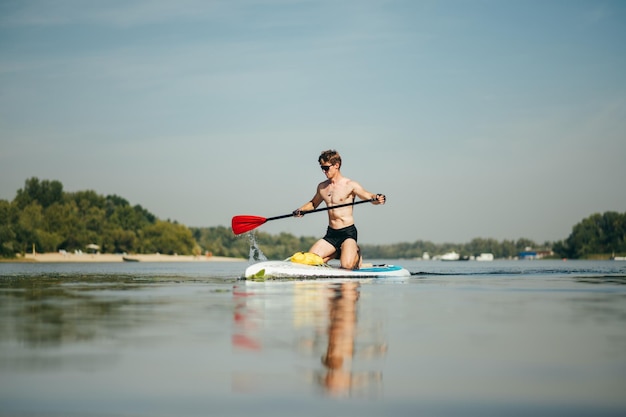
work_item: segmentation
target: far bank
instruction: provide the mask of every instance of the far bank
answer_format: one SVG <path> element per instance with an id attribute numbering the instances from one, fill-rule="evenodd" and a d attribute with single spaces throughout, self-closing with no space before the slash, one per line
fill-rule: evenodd
<path id="1" fill-rule="evenodd" d="M 246 260 L 242 258 L 215 256 L 174 255 L 156 254 L 137 254 L 133 255 L 92 253 L 71 253 L 40 253 L 21 255 L 13 259 L 4 259 L 5 262 L 30 262 L 53 263 L 71 262 L 73 263 L 106 262 L 108 263 L 113 262 L 245 262 Z"/>

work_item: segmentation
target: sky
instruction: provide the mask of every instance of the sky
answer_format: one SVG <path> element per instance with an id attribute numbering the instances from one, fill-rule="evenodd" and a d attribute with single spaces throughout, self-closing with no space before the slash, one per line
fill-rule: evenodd
<path id="1" fill-rule="evenodd" d="M 354 207 L 360 242 L 374 244 L 423 241 L 464 243 L 478 237 L 502 240 L 530 239 L 540 243 L 568 238 L 573 226 L 592 214 L 608 211 L 626 212 L 626 2 L 594 0 L 117 0 L 90 2 L 79 0 L 0 0 L 0 199 L 11 201 L 29 177 L 62 182 L 65 192 L 93 190 L 102 195 L 116 194 L 158 216 L 193 227 L 230 226 L 233 215 L 247 214 L 268 217 L 288 214 L 312 198 L 318 183 L 325 179 L 316 159 L 323 150 L 336 149 L 343 157 L 342 173 L 372 192 L 387 195 L 386 206 L 361 205 Z M 258 229 L 273 234 L 285 232 L 300 236 L 322 236 L 327 226 L 326 211 L 297 218 L 269 221 Z"/>

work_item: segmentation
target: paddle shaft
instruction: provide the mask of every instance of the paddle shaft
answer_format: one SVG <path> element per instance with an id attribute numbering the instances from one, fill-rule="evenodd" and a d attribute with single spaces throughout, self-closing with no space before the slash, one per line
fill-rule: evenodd
<path id="1" fill-rule="evenodd" d="M 334 209 L 344 207 L 371 202 L 377 200 L 377 196 L 369 200 L 363 200 L 355 202 L 341 204 L 333 206 L 329 206 L 322 208 L 315 209 L 301 212 L 303 215 L 315 212 L 325 211 Z M 272 217 L 265 219 L 267 221 L 281 219 L 290 217 L 294 217 L 294 213 L 290 213 L 292 214 L 288 214 Z"/>
<path id="2" fill-rule="evenodd" d="M 296 215 L 297 210 L 292 213 L 268 218 L 261 217 L 259 216 L 243 215 L 233 217 L 231 223 L 233 232 L 237 235 L 255 229 L 268 221 L 297 216 Z M 369 202 L 373 202 L 377 200 L 377 197 L 367 200 L 363 200 L 356 202 L 347 203 L 323 208 L 304 211 L 300 211 L 301 215 L 320 211 L 324 211 Z"/>

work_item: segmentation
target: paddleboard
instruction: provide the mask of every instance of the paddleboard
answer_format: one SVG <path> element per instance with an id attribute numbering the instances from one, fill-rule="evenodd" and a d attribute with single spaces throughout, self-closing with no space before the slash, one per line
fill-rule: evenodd
<path id="1" fill-rule="evenodd" d="M 284 261 L 266 261 L 253 264 L 246 268 L 243 278 L 249 280 L 288 279 L 342 278 L 372 278 L 395 277 L 410 277 L 410 272 L 400 266 L 386 264 L 367 266 L 357 270 L 348 270 L 328 265 L 319 266 L 302 264 L 286 260 Z"/>

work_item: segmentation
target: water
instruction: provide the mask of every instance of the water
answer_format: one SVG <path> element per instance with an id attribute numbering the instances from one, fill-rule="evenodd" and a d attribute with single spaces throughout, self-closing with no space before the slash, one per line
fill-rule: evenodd
<path id="1" fill-rule="evenodd" d="M 459 416 L 512 415 L 615 416 L 626 413 L 626 262 L 552 261 L 443 262 L 397 261 L 415 274 L 407 279 L 336 282 L 320 281 L 249 283 L 238 280 L 247 263 L 0 264 L 0 416 L 348 416 Z"/>
<path id="2" fill-rule="evenodd" d="M 249 255 L 249 262 L 259 262 L 268 260 L 262 251 L 258 244 L 256 240 L 256 236 L 254 231 L 246 233 L 248 237 L 250 246 Z"/>

